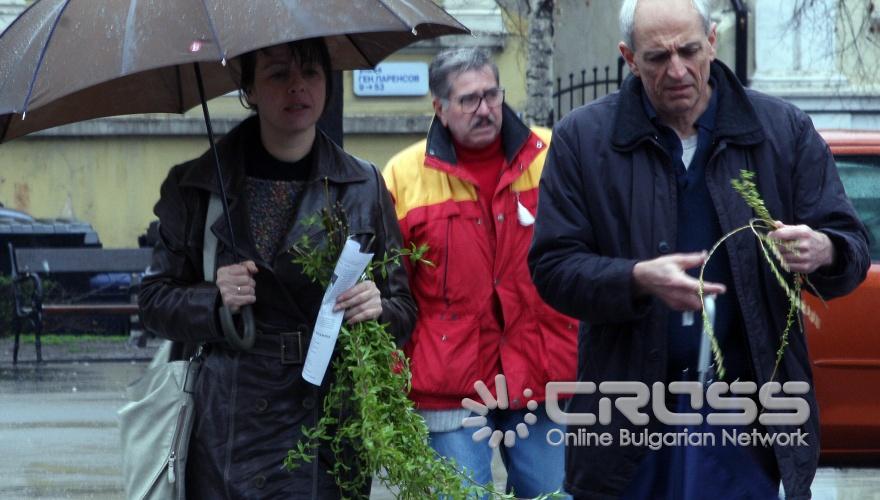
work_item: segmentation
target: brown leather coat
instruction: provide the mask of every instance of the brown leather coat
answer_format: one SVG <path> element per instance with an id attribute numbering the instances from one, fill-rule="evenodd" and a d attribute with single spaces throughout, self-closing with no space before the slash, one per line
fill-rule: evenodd
<path id="1" fill-rule="evenodd" d="M 188 496 L 194 498 L 334 498 L 339 496 L 332 477 L 325 473 L 333 463 L 330 450 L 320 450 L 319 459 L 292 472 L 283 471 L 280 463 L 301 438 L 301 427 L 313 425 L 321 415 L 322 400 L 332 378 L 330 369 L 321 388 L 310 385 L 301 378 L 302 363 L 282 364 L 279 358 L 231 350 L 224 342 L 216 315 L 221 301 L 218 288 L 202 278 L 202 244 L 209 193 L 219 191 L 210 152 L 202 156 L 171 169 L 154 210 L 160 221 L 160 238 L 155 250 L 149 275 L 144 281 L 139 300 L 146 327 L 163 337 L 187 343 L 207 342 L 208 352 L 196 389 L 196 417 L 187 469 Z M 297 217 L 273 262 L 260 259 L 251 241 L 244 187 L 244 145 L 249 134 L 258 133 L 258 121 L 253 117 L 237 127 L 218 143 L 224 182 L 230 201 L 230 211 L 236 243 L 243 257 L 257 262 L 255 316 L 259 335 L 298 331 L 300 351 L 290 353 L 291 358 L 304 357 L 324 290 L 304 276 L 285 251 L 304 234 L 323 242 L 320 228 L 299 223 L 303 218 L 338 200 L 345 207 L 351 231 L 368 241 L 375 236 L 372 250 L 378 255 L 400 245 L 401 238 L 392 202 L 376 168 L 349 155 L 319 132 L 316 137 L 315 162 L 309 181 L 298 196 Z M 390 324 L 392 333 L 401 345 L 411 332 L 416 312 L 403 266 L 391 269 L 387 279 L 376 281 L 382 295 L 383 312 L 380 321 Z M 218 239 L 217 268 L 236 261 L 230 250 L 230 231 L 222 217 L 210 227 Z"/>

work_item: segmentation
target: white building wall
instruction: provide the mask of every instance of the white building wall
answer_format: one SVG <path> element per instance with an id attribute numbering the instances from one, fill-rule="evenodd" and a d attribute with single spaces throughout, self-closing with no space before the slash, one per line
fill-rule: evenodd
<path id="1" fill-rule="evenodd" d="M 837 0 L 815 0 L 800 18 L 800 22 L 793 22 L 793 13 L 797 0 L 754 0 L 756 69 L 751 81 L 753 88 L 788 100 L 809 114 L 818 128 L 847 128 L 880 129 L 880 96 L 874 87 L 862 85 L 852 85 L 842 64 L 845 58 L 841 56 L 841 45 L 836 27 L 839 14 Z"/>

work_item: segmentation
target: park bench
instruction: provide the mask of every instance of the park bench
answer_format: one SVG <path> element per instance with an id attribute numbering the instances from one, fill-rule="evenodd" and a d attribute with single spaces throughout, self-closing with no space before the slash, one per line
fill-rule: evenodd
<path id="1" fill-rule="evenodd" d="M 11 285 L 13 300 L 12 328 L 15 335 L 13 351 L 13 364 L 17 363 L 20 335 L 26 326 L 33 328 L 37 362 L 42 362 L 41 338 L 44 316 L 69 315 L 128 315 L 132 323 L 137 323 L 139 316 L 136 294 L 141 275 L 150 265 L 152 248 L 126 249 L 108 249 L 87 247 L 69 248 L 15 248 L 9 243 L 9 254 L 11 269 Z M 131 290 L 125 300 L 114 303 L 45 303 L 44 298 L 44 288 L 40 276 L 51 273 L 81 273 L 85 274 L 128 273 L 131 277 Z M 26 297 L 24 286 L 28 281 L 31 285 L 30 297 Z"/>

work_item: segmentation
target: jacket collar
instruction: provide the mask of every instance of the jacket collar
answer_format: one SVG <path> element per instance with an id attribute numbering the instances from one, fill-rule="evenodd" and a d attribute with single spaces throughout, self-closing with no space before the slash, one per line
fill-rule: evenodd
<path id="1" fill-rule="evenodd" d="M 760 143 L 765 137 L 755 111 L 744 89 L 730 69 L 717 60 L 710 64 L 711 77 L 718 86 L 714 89 L 718 96 L 717 111 L 715 123 L 714 138 L 737 144 L 748 145 Z M 622 150 L 631 150 L 642 141 L 659 133 L 646 114 L 642 101 L 643 87 L 640 79 L 631 75 L 624 82 L 620 90 L 619 104 L 614 124 L 611 141 L 614 148 Z"/>
<path id="2" fill-rule="evenodd" d="M 216 143 L 223 180 L 230 202 L 242 193 L 243 184 L 245 176 L 245 150 L 249 134 L 259 134 L 259 120 L 257 116 L 251 116 L 238 125 L 225 136 Z M 311 174 L 308 182 L 321 181 L 326 178 L 331 182 L 340 184 L 367 180 L 366 172 L 346 159 L 341 149 L 321 131 L 317 130 L 316 137 L 314 162 Z M 211 151 L 207 150 L 201 157 L 194 160 L 194 165 L 186 173 L 181 181 L 181 186 L 192 187 L 219 194 L 220 188 L 216 178 L 216 169 Z"/>
<path id="3" fill-rule="evenodd" d="M 525 144 L 531 133 L 530 129 L 522 121 L 511 108 L 505 102 L 502 106 L 502 125 L 501 130 L 502 146 L 507 162 L 511 163 Z M 449 165 L 457 165 L 457 160 L 451 135 L 447 127 L 443 126 L 436 114 L 431 123 L 427 137 L 426 148 L 426 156 L 433 157 Z"/>
<path id="4" fill-rule="evenodd" d="M 256 251 L 249 230 L 249 216 L 242 196 L 245 191 L 245 163 L 248 134 L 259 134 L 259 126 L 258 117 L 254 116 L 243 121 L 217 143 L 218 154 L 223 181 L 229 202 L 229 218 L 232 224 L 231 229 L 223 216 L 212 224 L 213 233 L 227 246 L 232 247 L 232 227 L 234 229 L 236 246 L 241 257 L 257 262 L 262 266 L 271 268 L 271 263 L 263 261 Z M 314 185 L 326 179 L 332 184 L 341 184 L 359 182 L 368 180 L 368 172 L 359 165 L 338 146 L 319 130 L 315 138 L 313 166 L 307 185 Z M 180 186 L 194 188 L 216 194 L 220 193 L 213 156 L 210 150 L 192 162 L 192 166 L 186 170 L 180 182 Z"/>

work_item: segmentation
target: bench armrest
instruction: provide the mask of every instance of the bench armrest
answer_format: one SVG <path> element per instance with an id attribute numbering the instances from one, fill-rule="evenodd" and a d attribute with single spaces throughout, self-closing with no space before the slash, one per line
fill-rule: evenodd
<path id="1" fill-rule="evenodd" d="M 43 295 L 43 288 L 41 279 L 37 274 L 29 272 L 23 274 L 19 274 L 12 280 L 11 285 L 14 302 L 14 313 L 17 318 L 25 318 L 30 316 L 35 313 L 38 314 L 42 307 Z M 32 290 L 30 298 L 30 311 L 23 303 L 23 297 L 24 293 L 21 286 L 26 282 L 32 282 Z"/>

